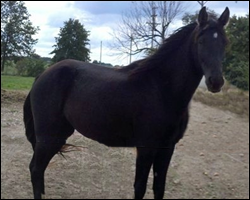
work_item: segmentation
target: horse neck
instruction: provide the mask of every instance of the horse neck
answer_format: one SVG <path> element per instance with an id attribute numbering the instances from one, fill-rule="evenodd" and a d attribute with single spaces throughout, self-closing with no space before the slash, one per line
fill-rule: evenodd
<path id="1" fill-rule="evenodd" d="M 178 107 L 178 109 L 182 110 L 187 108 L 190 101 L 201 80 L 202 76 L 202 72 L 197 66 L 197 62 L 195 58 L 194 46 L 188 43 L 185 44 L 174 53 L 171 55 L 166 57 L 166 59 L 160 68 L 159 74 L 162 86 L 163 93 L 168 98 L 172 97 L 173 101 L 172 103 Z"/>

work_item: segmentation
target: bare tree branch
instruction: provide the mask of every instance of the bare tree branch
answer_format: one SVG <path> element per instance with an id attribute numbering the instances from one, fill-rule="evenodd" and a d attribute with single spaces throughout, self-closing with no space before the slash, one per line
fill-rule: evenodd
<path id="1" fill-rule="evenodd" d="M 116 31 L 112 34 L 114 41 L 111 47 L 124 54 L 129 55 L 134 55 L 141 52 L 146 52 L 152 51 L 152 48 L 157 48 L 164 40 L 168 34 L 168 30 L 169 26 L 174 20 L 177 16 L 183 13 L 184 9 L 184 3 L 181 1 L 136 1 L 132 3 L 132 8 L 127 12 L 122 15 L 121 23 Z"/>

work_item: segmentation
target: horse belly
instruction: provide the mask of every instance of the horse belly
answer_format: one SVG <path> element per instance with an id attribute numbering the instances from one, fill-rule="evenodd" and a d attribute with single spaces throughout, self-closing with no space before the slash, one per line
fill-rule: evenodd
<path id="1" fill-rule="evenodd" d="M 103 144 L 107 146 L 114 147 L 134 147 L 135 145 L 134 141 L 133 143 L 133 138 L 126 138 L 113 135 L 115 136 L 113 137 L 105 137 L 99 138 L 95 141 L 99 141 L 98 142 Z"/>
<path id="2" fill-rule="evenodd" d="M 126 120 L 119 120 L 117 116 L 117 118 L 112 118 L 115 120 L 110 121 L 110 118 L 104 116 L 100 114 L 98 115 L 93 115 L 96 117 L 86 116 L 82 113 L 81 115 L 75 115 L 71 117 L 67 117 L 72 126 L 80 133 L 84 136 L 90 139 L 94 140 L 107 146 L 116 147 L 130 147 L 135 146 L 134 143 L 133 134 L 132 123 L 130 123 Z"/>
<path id="3" fill-rule="evenodd" d="M 94 128 L 89 127 L 89 129 L 78 130 L 81 134 L 90 139 L 94 140 L 107 146 L 114 147 L 131 147 L 135 146 L 134 142 L 133 141 L 133 137 L 132 137 L 130 132 L 122 130 L 122 126 L 120 130 L 114 130 L 108 129 L 97 130 L 96 127 Z"/>

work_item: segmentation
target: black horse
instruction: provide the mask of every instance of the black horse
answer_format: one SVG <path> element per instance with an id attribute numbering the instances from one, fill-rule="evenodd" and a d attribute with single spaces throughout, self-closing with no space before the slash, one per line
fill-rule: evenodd
<path id="1" fill-rule="evenodd" d="M 227 41 L 223 27 L 229 22 L 229 11 L 227 7 L 218 19 L 209 19 L 205 6 L 200 12 L 197 23 L 193 23 L 178 30 L 164 42 L 154 55 L 135 62 L 121 69 L 108 68 L 73 60 L 64 60 L 47 69 L 35 82 L 24 104 L 24 119 L 27 139 L 31 142 L 34 152 L 30 165 L 31 179 L 33 187 L 34 197 L 38 199 L 45 193 L 44 178 L 45 169 L 53 156 L 61 150 L 67 139 L 76 130 L 85 136 L 111 147 L 137 147 L 136 173 L 134 186 L 136 199 L 142 199 L 145 193 L 148 176 L 152 165 L 154 173 L 153 191 L 156 199 L 162 199 L 164 194 L 167 170 L 176 144 L 182 137 L 186 129 L 188 121 L 188 105 L 203 75 L 205 75 L 208 90 L 212 92 L 219 92 L 224 83 L 222 72 L 222 60 Z"/>

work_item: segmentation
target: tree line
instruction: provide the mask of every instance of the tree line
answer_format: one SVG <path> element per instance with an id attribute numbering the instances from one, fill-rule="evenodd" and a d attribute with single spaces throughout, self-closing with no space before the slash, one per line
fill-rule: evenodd
<path id="1" fill-rule="evenodd" d="M 85 30 L 84 26 L 78 20 L 70 19 L 64 23 L 64 27 L 60 28 L 59 36 L 55 38 L 57 44 L 53 45 L 54 49 L 50 54 L 54 54 L 53 58 L 43 58 L 34 52 L 33 47 L 37 42 L 37 39 L 33 39 L 33 36 L 39 31 L 39 27 L 34 27 L 29 19 L 30 15 L 27 10 L 23 1 L 1 1 L 1 72 L 24 76 L 36 76 L 43 72 L 48 67 L 52 64 L 64 59 L 70 58 L 87 62 L 91 59 L 89 58 L 90 50 L 86 47 L 89 43 L 89 32 Z"/>
<path id="2" fill-rule="evenodd" d="M 50 59 L 42 58 L 34 52 L 33 47 L 38 41 L 32 37 L 39 31 L 39 27 L 33 26 L 29 19 L 30 16 L 25 6 L 23 1 L 1 1 L 1 71 L 4 72 L 7 64 L 9 69 L 12 67 L 16 74 L 27 76 L 36 76 L 51 64 L 67 58 L 81 60 L 86 62 L 90 62 L 90 50 L 88 49 L 90 32 L 86 30 L 79 20 L 75 19 L 70 19 L 64 22 L 64 26 L 60 28 L 59 34 L 55 39 L 56 44 L 53 46 L 54 50 L 50 53 L 55 55 Z M 120 26 L 113 35 L 115 41 L 112 46 L 124 54 L 131 55 L 143 52 L 146 55 L 153 53 L 161 44 L 169 34 L 169 26 L 177 16 L 183 15 L 185 8 L 180 1 L 166 1 L 164 2 L 133 2 L 133 8 L 123 15 L 122 21 Z M 232 16 L 229 25 L 226 30 L 230 43 L 224 64 L 224 71 L 226 79 L 232 84 L 242 89 L 249 90 L 249 13 L 245 16 L 241 17 Z M 185 13 L 182 17 L 183 25 L 196 21 L 198 10 L 196 14 Z M 207 1 L 198 1 L 201 6 L 205 5 Z M 214 11 L 210 11 L 213 16 L 217 15 Z"/>

